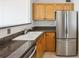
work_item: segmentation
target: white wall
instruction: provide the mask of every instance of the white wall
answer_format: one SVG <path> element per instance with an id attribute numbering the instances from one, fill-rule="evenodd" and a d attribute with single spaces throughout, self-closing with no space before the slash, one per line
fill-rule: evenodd
<path id="1" fill-rule="evenodd" d="M 79 11 L 79 0 L 71 0 L 74 4 L 74 10 Z"/>
<path id="2" fill-rule="evenodd" d="M 62 3 L 66 1 L 67 0 L 34 0 L 34 3 Z"/>
<path id="3" fill-rule="evenodd" d="M 31 14 L 30 12 L 31 10 L 31 6 L 30 8 L 31 4 L 31 2 L 30 4 L 31 0 L 0 0 L 0 8 L 1 6 L 0 11 L 0 27 L 11 26 L 21 24 L 30 23 L 31 21 L 30 22 L 31 18 Z"/>
<path id="4" fill-rule="evenodd" d="M 4 20 L 2 19 L 3 13 L 3 0 L 0 0 L 0 25 L 2 22 L 1 20 Z"/>
<path id="5" fill-rule="evenodd" d="M 16 23 L 19 24 L 21 22 L 21 23 L 29 23 L 32 20 L 32 16 L 31 16 L 32 15 L 31 12 L 33 11 L 31 10 L 31 4 L 30 4 L 30 1 L 32 3 L 32 1 L 31 0 L 0 0 L 0 26 L 3 25 L 7 26 L 7 25 L 12 25 L 13 23 L 14 22 L 15 25 Z M 25 29 L 28 30 L 28 29 L 31 29 L 33 27 L 33 24 L 29 24 L 29 25 L 22 25 L 22 26 L 17 26 L 17 27 L 9 27 L 10 30 L 11 30 L 11 33 L 9 35 L 7 31 L 8 28 L 0 29 L 0 38 L 2 38 L 13 34 L 22 31 L 22 30 L 25 30 Z M 6 22 L 10 24 L 6 24 Z M 26 5 L 28 5 L 27 7 Z M 26 12 L 26 13 L 25 12 Z M 30 15 L 30 16 L 29 15 Z M 8 21 L 7 20 L 8 20 Z M 14 21 L 15 21 L 15 22 Z"/>

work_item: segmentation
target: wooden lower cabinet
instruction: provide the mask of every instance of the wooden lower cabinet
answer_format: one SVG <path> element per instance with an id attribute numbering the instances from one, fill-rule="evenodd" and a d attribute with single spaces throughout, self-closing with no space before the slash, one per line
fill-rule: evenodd
<path id="1" fill-rule="evenodd" d="M 37 40 L 36 45 L 37 49 L 36 50 L 36 57 L 39 58 L 43 56 L 44 52 L 44 42 L 43 44 L 44 35 L 42 34 Z"/>
<path id="2" fill-rule="evenodd" d="M 47 32 L 43 33 L 37 40 L 36 45 L 37 49 L 36 47 L 36 54 L 35 52 L 36 58 L 39 58 L 43 56 L 44 52 L 48 51 L 51 52 L 55 52 L 55 32 Z"/>
<path id="3" fill-rule="evenodd" d="M 46 37 L 45 35 L 46 45 L 46 51 L 50 51 L 55 52 L 55 33 L 51 32 L 47 32 L 45 33 Z"/>
<path id="4" fill-rule="evenodd" d="M 41 43 L 37 43 L 36 55 L 37 58 L 42 57 L 43 53 L 43 51 Z"/>

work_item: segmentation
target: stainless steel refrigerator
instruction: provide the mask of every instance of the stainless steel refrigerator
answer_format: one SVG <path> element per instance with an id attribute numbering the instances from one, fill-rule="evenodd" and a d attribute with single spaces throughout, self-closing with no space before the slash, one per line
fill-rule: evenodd
<path id="1" fill-rule="evenodd" d="M 63 56 L 76 56 L 78 51 L 78 12 L 76 11 L 57 11 L 56 14 L 56 55 Z"/>

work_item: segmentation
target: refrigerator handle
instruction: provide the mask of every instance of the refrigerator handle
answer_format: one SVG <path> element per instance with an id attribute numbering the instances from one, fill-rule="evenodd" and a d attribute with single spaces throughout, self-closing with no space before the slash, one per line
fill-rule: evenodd
<path id="1" fill-rule="evenodd" d="M 66 14 L 66 34 L 68 34 L 68 16 L 69 16 L 67 12 Z"/>
<path id="2" fill-rule="evenodd" d="M 67 11 L 65 11 L 65 34 L 68 34 L 67 33 L 67 29 L 68 31 L 67 24 Z M 68 35 L 66 35 L 66 36 L 67 36 Z"/>
<path id="3" fill-rule="evenodd" d="M 71 16 L 71 13 L 68 11 L 66 11 L 66 34 L 68 34 L 69 23 L 68 23 Z"/>

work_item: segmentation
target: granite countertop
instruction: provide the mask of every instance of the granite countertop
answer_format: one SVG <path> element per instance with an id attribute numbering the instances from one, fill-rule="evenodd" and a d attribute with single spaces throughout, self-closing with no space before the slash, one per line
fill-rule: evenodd
<path id="1" fill-rule="evenodd" d="M 31 31 L 38 31 L 49 32 L 56 32 L 56 27 L 33 27 L 32 30 L 28 30 Z"/>
<path id="2" fill-rule="evenodd" d="M 0 58 L 19 58 L 27 51 L 33 46 L 35 45 L 35 41 L 33 40 L 28 40 L 30 41 L 26 40 L 27 41 L 23 40 L 11 40 L 13 41 L 9 41 L 9 42 L 2 45 L 0 45 Z"/>
<path id="3" fill-rule="evenodd" d="M 21 35 L 15 38 L 10 41 L 7 42 L 7 43 L 0 45 L 0 57 L 3 58 L 7 57 L 8 58 L 18 58 L 22 56 L 25 52 L 33 46 L 35 45 L 36 40 L 40 35 L 44 33 L 43 31 L 33 31 L 29 32 L 23 35 Z"/>
<path id="4" fill-rule="evenodd" d="M 19 36 L 18 37 L 13 39 L 14 40 L 34 40 L 38 37 L 43 33 L 45 32 L 42 31 L 31 31 L 23 35 Z"/>
<path id="5" fill-rule="evenodd" d="M 18 58 L 22 56 L 23 54 L 24 52 L 25 54 L 25 50 L 26 51 L 34 45 L 35 45 L 36 40 L 40 35 L 44 33 L 45 32 L 39 31 L 35 31 L 37 32 L 32 31 L 30 32 L 29 32 L 26 34 L 19 36 L 18 37 L 13 39 L 15 41 L 19 40 L 28 41 L 25 43 L 19 48 L 10 55 L 9 54 L 8 58 L 12 57 L 10 58 L 16 58 L 17 57 Z M 20 52 L 19 53 L 19 51 L 20 51 Z"/>
<path id="6" fill-rule="evenodd" d="M 34 47 L 35 45 L 35 41 L 34 40 L 30 40 L 26 42 L 22 45 L 15 51 L 6 58 L 19 58 L 23 56 L 23 54 L 27 53 L 33 45 Z"/>
<path id="7" fill-rule="evenodd" d="M 27 33 L 23 35 L 21 35 L 15 38 L 8 42 L 4 44 L 0 45 L 0 57 L 5 58 L 5 57 L 10 58 L 18 58 L 22 56 L 25 52 L 26 51 L 33 45 L 35 45 L 36 40 L 39 36 L 45 32 L 50 31 L 51 31 L 55 32 L 56 30 L 56 28 L 48 27 L 38 27 L 40 28 L 36 27 L 34 28 L 32 29 L 34 30 L 32 30 Z"/>
<path id="8" fill-rule="evenodd" d="M 22 56 L 25 52 L 26 51 L 30 48 L 35 45 L 36 40 L 40 35 L 44 33 L 44 31 L 31 31 L 23 35 L 21 35 L 19 36 L 4 44 L 0 45 L 0 57 L 3 58 L 7 57 L 8 58 L 18 58 Z"/>
<path id="9" fill-rule="evenodd" d="M 17 49 L 23 44 L 27 41 L 21 41 L 17 40 L 19 41 L 15 40 L 17 41 L 10 41 L 1 45 L 0 46 L 0 58 L 4 58 L 8 56 Z"/>

